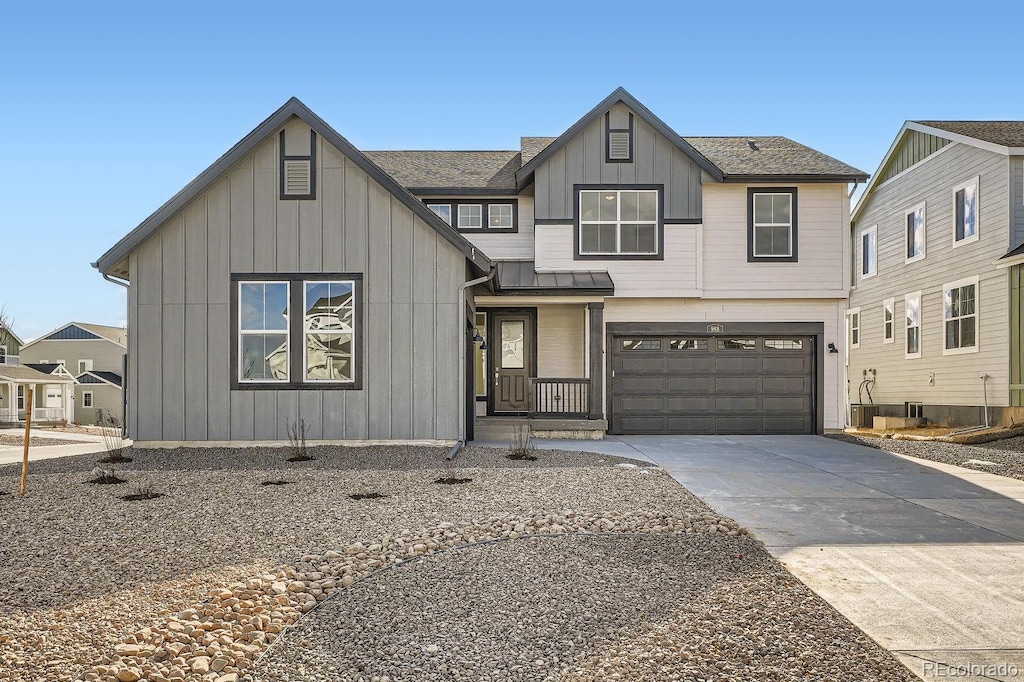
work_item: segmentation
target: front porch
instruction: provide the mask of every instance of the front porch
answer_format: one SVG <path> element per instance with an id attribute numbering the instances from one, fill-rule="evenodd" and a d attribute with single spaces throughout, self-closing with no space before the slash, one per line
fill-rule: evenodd
<path id="1" fill-rule="evenodd" d="M 23 365 L 0 365 L 0 425 L 19 425 L 24 423 L 29 413 L 34 424 L 55 424 L 72 422 L 74 418 L 74 378 L 63 373 L 57 374 L 47 374 Z M 30 387 L 32 395 L 29 405 L 29 391 Z"/>

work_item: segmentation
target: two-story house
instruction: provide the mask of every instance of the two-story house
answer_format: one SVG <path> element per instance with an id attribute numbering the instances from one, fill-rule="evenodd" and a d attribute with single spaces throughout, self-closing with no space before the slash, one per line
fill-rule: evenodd
<path id="1" fill-rule="evenodd" d="M 19 363 L 20 348 L 24 343 L 12 329 L 0 324 L 0 365 L 15 365 Z"/>
<path id="2" fill-rule="evenodd" d="M 874 402 L 880 415 L 922 417 L 939 424 L 969 426 L 986 423 L 985 404 L 990 406 L 988 419 L 994 422 L 1024 417 L 1024 369 L 1021 287 L 1024 280 L 1024 121 L 915 121 L 904 124 L 853 212 L 851 239 L 855 249 L 855 272 L 848 316 L 850 404 Z"/>
<path id="3" fill-rule="evenodd" d="M 21 346 L 21 364 L 47 374 L 65 378 L 74 377 L 73 396 L 68 394 L 71 387 L 56 383 L 45 386 L 43 392 L 36 392 L 36 408 L 45 408 L 50 420 L 65 420 L 83 424 L 109 423 L 110 418 L 121 421 L 124 415 L 123 374 L 124 360 L 127 349 L 127 333 L 124 328 L 76 322 L 71 322 Z"/>
<path id="4" fill-rule="evenodd" d="M 519 148 L 505 151 L 359 151 L 300 102 L 291 100 L 97 261 L 97 269 L 129 287 L 128 433 L 140 443 L 283 440 L 291 423 L 302 417 L 313 440 L 457 440 L 471 434 L 475 419 L 504 415 L 576 419 L 563 428 L 612 433 L 816 433 L 845 424 L 840 345 L 850 276 L 848 184 L 867 180 L 864 172 L 782 137 L 682 137 L 620 88 L 558 137 L 523 137 Z"/>

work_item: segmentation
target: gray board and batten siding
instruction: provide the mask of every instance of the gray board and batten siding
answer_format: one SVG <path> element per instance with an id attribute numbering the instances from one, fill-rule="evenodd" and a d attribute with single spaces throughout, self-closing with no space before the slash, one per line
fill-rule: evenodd
<path id="1" fill-rule="evenodd" d="M 963 143 L 954 143 L 941 148 L 899 175 L 874 187 L 857 211 L 853 233 L 855 286 L 851 293 L 849 308 L 860 309 L 860 345 L 849 354 L 850 403 L 858 403 L 857 389 L 866 368 L 875 369 L 874 403 L 901 406 L 908 401 L 924 403 L 928 419 L 927 406 L 979 406 L 985 401 L 982 373 L 988 374 L 988 400 L 991 405 L 1006 406 L 1009 394 L 1008 327 L 1009 289 L 1006 270 L 995 267 L 994 262 L 1006 253 L 1010 239 L 1011 175 L 1007 156 Z M 975 276 L 979 278 L 977 293 L 977 352 L 944 355 L 944 285 Z M 978 240 L 954 246 L 953 187 L 979 177 L 978 216 Z M 905 351 L 905 295 L 921 291 L 921 358 L 907 358 Z M 906 263 L 906 211 L 925 203 L 925 258 Z M 877 224 L 877 275 L 862 277 L 862 233 Z M 883 301 L 894 298 L 894 343 L 883 343 Z"/>
<path id="2" fill-rule="evenodd" d="M 701 217 L 701 167 L 676 144 L 655 129 L 643 116 L 633 115 L 634 154 L 632 163 L 607 162 L 605 116 L 597 116 L 576 135 L 540 161 L 534 172 L 535 220 L 548 222 L 559 221 L 573 223 L 574 185 L 583 184 L 613 186 L 664 184 L 664 219 L 698 222 Z M 619 102 L 610 107 L 610 123 L 613 128 L 627 128 L 632 111 L 623 103 Z"/>
<path id="3" fill-rule="evenodd" d="M 286 440 L 288 423 L 302 416 L 309 428 L 309 439 L 454 439 L 458 430 L 457 367 L 464 301 L 457 301 L 459 285 L 468 277 L 467 257 L 436 225 L 409 202 L 365 170 L 365 161 L 354 160 L 321 135 L 316 135 L 316 199 L 305 200 L 279 198 L 279 140 L 310 140 L 310 126 L 294 116 L 283 126 L 286 136 L 278 138 L 281 128 L 267 131 L 261 143 L 214 178 L 186 205 L 165 219 L 145 241 L 129 250 L 129 421 L 129 434 L 137 441 L 233 441 Z M 232 367 L 231 276 L 248 273 L 316 274 L 328 272 L 363 273 L 363 357 L 355 360 L 363 381 L 361 390 L 232 390 Z"/>

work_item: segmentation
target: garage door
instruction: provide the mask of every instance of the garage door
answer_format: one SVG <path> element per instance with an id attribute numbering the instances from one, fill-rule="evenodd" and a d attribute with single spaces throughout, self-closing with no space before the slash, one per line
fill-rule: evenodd
<path id="1" fill-rule="evenodd" d="M 621 434 L 806 434 L 815 432 L 815 354 L 813 337 L 744 335 L 731 337 L 671 336 L 636 336 L 612 336 L 610 389 L 611 405 L 611 432 Z"/>

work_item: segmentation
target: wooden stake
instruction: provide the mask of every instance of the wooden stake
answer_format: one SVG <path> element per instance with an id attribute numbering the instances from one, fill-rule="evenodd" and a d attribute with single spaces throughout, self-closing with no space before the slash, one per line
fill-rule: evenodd
<path id="1" fill-rule="evenodd" d="M 26 390 L 25 402 L 26 408 L 26 420 L 24 440 L 23 461 L 20 490 L 20 495 L 25 497 L 27 484 L 28 464 L 31 424 L 33 400 L 33 390 L 31 385 L 27 385 Z"/>

